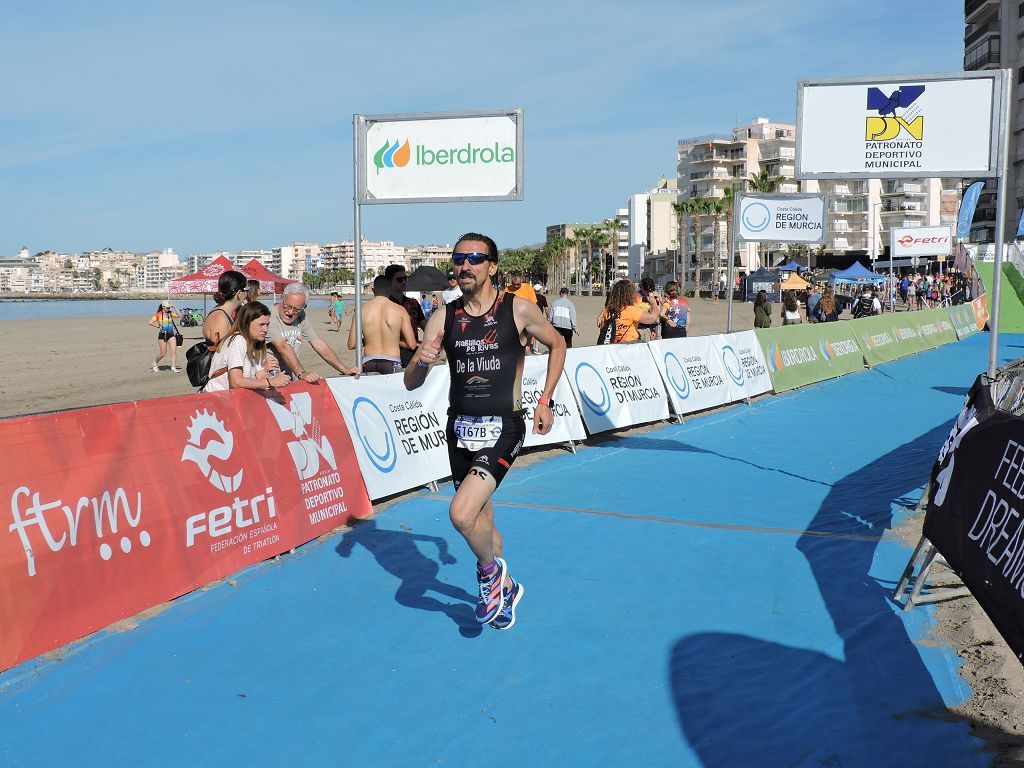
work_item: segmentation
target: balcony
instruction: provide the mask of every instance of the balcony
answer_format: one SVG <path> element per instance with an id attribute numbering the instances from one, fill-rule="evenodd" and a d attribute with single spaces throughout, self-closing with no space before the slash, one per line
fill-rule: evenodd
<path id="1" fill-rule="evenodd" d="M 991 52 L 975 55 L 969 58 L 965 56 L 964 61 L 964 69 L 967 71 L 975 71 L 983 69 L 988 66 L 999 66 L 999 56 L 998 52 Z"/>
<path id="2" fill-rule="evenodd" d="M 866 208 L 862 209 L 853 208 L 833 203 L 829 208 L 829 213 L 844 215 L 865 215 L 867 212 Z"/>
<path id="3" fill-rule="evenodd" d="M 978 11 L 986 6 L 990 6 L 991 8 L 998 9 L 1000 4 L 997 0 L 965 0 L 964 9 L 965 20 L 968 19 Z"/>
<path id="4" fill-rule="evenodd" d="M 862 196 L 867 194 L 867 190 L 866 187 L 858 185 L 852 185 L 838 184 L 834 186 L 829 194 L 833 196 L 845 197 L 850 196 Z"/>
<path id="5" fill-rule="evenodd" d="M 987 35 L 1000 33 L 1000 21 L 998 19 L 979 24 L 969 24 L 965 33 L 964 43 L 965 49 L 970 47 L 974 43 L 980 40 Z"/>
<path id="6" fill-rule="evenodd" d="M 923 185 L 914 183 L 898 182 L 884 184 L 881 193 L 882 196 L 904 195 L 907 196 L 926 196 L 927 193 Z"/>

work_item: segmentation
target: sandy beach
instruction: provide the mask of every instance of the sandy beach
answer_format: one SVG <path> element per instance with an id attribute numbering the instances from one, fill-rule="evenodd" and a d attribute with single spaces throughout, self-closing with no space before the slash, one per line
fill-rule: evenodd
<path id="1" fill-rule="evenodd" d="M 194 392 L 184 372 L 171 373 L 169 356 L 162 360 L 160 373 L 153 373 L 150 367 L 157 351 L 156 330 L 146 324 L 149 317 L 97 317 L 4 321 L 0 346 L 0 418 L 118 402 L 190 394 Z M 698 299 L 691 301 L 690 334 L 703 335 L 726 331 L 727 302 Z M 351 305 L 349 301 L 342 333 L 338 333 L 327 322 L 326 309 L 310 309 L 310 319 L 319 335 L 338 353 L 343 363 L 355 365 L 355 353 L 347 349 L 347 329 L 351 319 Z M 597 318 L 604 305 L 604 297 L 574 297 L 580 333 L 575 340 L 575 346 L 592 345 L 598 333 Z M 306 344 L 299 355 L 304 366 L 326 376 L 337 374 Z M 733 329 L 746 330 L 753 327 L 752 303 L 735 303 Z M 200 327 L 182 328 L 185 350 L 202 338 Z M 185 368 L 184 348 L 178 351 L 178 367 Z M 549 302 L 558 297 L 549 295 Z"/>

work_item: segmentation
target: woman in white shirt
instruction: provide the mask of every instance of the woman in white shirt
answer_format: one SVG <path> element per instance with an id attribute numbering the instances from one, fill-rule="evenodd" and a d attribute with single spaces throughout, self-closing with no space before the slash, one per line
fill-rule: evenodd
<path id="1" fill-rule="evenodd" d="M 272 388 L 286 386 L 291 379 L 288 375 L 281 372 L 278 361 L 269 350 L 266 340 L 270 322 L 270 310 L 259 301 L 248 303 L 241 307 L 227 336 L 221 340 L 212 358 L 210 378 L 203 392 L 213 392 L 240 388 L 258 390 L 268 390 Z"/>

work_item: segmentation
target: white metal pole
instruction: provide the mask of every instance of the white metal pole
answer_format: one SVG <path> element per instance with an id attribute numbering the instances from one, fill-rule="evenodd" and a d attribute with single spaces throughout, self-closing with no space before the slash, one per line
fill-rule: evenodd
<path id="1" fill-rule="evenodd" d="M 728 293 L 727 316 L 727 332 L 732 334 L 733 328 L 733 321 L 734 279 L 734 271 L 735 255 L 737 248 L 737 213 L 739 205 L 734 202 L 733 211 L 734 220 L 732 229 L 731 248 L 728 260 L 728 282 L 727 289 Z"/>
<path id="2" fill-rule="evenodd" d="M 998 366 L 999 308 L 1005 227 L 1006 189 L 1010 135 L 1010 70 L 1001 70 L 1002 78 L 1000 93 L 999 148 L 997 202 L 994 273 L 989 315 L 990 337 L 988 368 L 988 376 L 994 377 Z"/>
<path id="3" fill-rule="evenodd" d="M 354 316 L 356 343 L 356 368 L 362 374 L 363 341 L 361 331 L 362 275 L 361 240 L 361 207 L 358 200 L 360 149 L 360 137 L 362 125 L 362 117 L 354 114 L 353 121 L 353 161 L 354 249 L 355 289 Z"/>

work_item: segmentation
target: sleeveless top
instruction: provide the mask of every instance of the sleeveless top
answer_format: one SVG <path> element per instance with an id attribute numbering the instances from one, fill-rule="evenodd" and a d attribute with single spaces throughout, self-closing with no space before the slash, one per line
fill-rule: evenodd
<path id="1" fill-rule="evenodd" d="M 450 375 L 450 413 L 472 416 L 507 416 L 520 415 L 523 411 L 521 383 L 525 354 L 513 313 L 514 294 L 500 295 L 484 315 L 477 317 L 466 313 L 462 296 L 446 306 L 443 344 L 448 360 Z"/>

